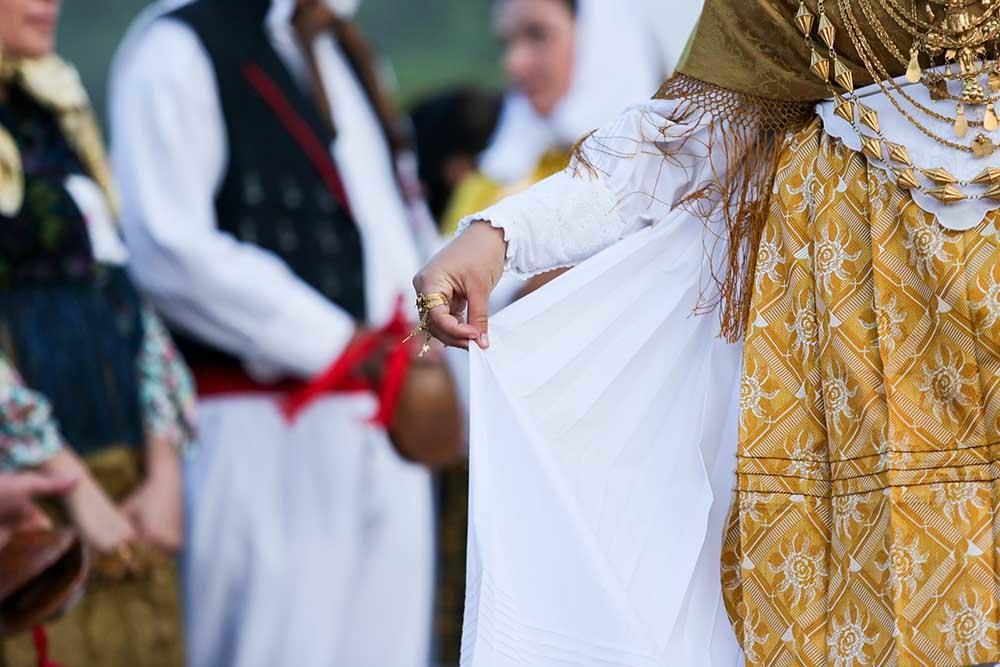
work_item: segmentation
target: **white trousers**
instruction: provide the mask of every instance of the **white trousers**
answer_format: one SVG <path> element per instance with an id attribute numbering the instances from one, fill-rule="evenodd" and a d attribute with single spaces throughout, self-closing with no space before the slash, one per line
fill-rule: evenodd
<path id="1" fill-rule="evenodd" d="M 433 521 L 430 476 L 425 470 L 405 463 L 395 454 L 384 434 L 364 423 L 376 408 L 372 397 L 359 395 L 326 399 L 310 407 L 293 426 L 286 423 L 271 397 L 253 396 L 211 399 L 201 402 L 201 445 L 186 467 L 188 533 L 184 560 L 189 664 L 193 667 L 425 667 L 429 664 L 433 585 Z"/>

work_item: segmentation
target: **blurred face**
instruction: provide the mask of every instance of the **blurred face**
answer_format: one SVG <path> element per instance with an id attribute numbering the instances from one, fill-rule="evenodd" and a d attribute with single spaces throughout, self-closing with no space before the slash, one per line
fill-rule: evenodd
<path id="1" fill-rule="evenodd" d="M 497 13 L 498 30 L 505 47 L 505 70 L 512 84 L 524 94 L 538 113 L 546 116 L 552 113 L 560 101 L 568 92 L 572 78 L 575 36 L 575 18 L 564 0 L 501 0 Z"/>
<path id="2" fill-rule="evenodd" d="M 55 34 L 60 8 L 61 0 L 0 0 L 0 53 L 9 56 L 28 58 L 35 58 L 47 55 L 53 51 Z"/>

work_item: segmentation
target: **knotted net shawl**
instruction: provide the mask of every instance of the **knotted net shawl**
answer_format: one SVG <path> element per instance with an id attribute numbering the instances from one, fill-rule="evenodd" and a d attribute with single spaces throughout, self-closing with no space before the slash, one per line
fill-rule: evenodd
<path id="1" fill-rule="evenodd" d="M 665 122 L 694 129 L 710 123 L 712 142 L 713 165 L 726 165 L 708 185 L 686 196 L 680 203 L 707 223 L 710 238 L 723 243 L 713 277 L 714 288 L 703 295 L 700 310 L 720 309 L 723 336 L 734 341 L 742 337 L 747 323 L 758 242 L 767 216 L 781 142 L 788 133 L 801 129 L 815 116 L 815 103 L 831 96 L 831 87 L 810 72 L 810 47 L 794 22 L 799 0 L 706 0 L 703 12 L 675 75 L 664 83 L 656 97 L 682 102 Z M 874 83 L 848 36 L 836 0 L 827 0 L 826 14 L 837 30 L 836 49 L 842 63 L 851 69 L 858 87 Z M 903 72 L 873 32 L 868 38 L 883 65 L 892 76 Z M 910 47 L 907 36 L 874 6 L 895 45 L 906 54 Z M 817 0 L 806 0 L 807 7 L 818 17 Z M 578 151 L 578 165 L 587 162 Z M 823 53 L 825 47 L 817 41 L 816 46 Z"/>

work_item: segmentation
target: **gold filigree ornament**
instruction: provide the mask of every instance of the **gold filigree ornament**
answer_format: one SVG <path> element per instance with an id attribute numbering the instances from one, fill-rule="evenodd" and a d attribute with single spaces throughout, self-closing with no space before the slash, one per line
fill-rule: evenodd
<path id="1" fill-rule="evenodd" d="M 869 77 L 877 83 L 886 98 L 911 125 L 941 145 L 979 160 L 995 155 L 1000 147 L 993 133 L 1000 129 L 1000 0 L 828 0 L 836 4 L 845 38 L 856 50 Z M 920 192 L 946 204 L 972 199 L 1000 200 L 1000 186 L 990 176 L 961 181 L 942 168 L 916 169 L 904 147 L 885 138 L 877 112 L 863 105 L 854 93 L 854 75 L 837 50 L 837 28 L 827 15 L 826 0 L 815 0 L 816 14 L 801 0 L 794 22 L 804 36 L 811 53 L 811 72 L 825 82 L 835 105 L 835 114 L 851 125 L 865 154 L 871 159 L 886 162 L 896 175 L 900 187 Z M 947 115 L 920 102 L 891 76 L 902 68 L 910 84 L 922 83 L 934 101 L 949 100 L 955 102 L 955 116 Z M 954 138 L 940 136 L 919 115 L 952 125 Z M 890 33 L 900 29 L 913 40 L 908 49 L 896 44 Z M 942 68 L 926 72 L 921 64 L 922 56 L 933 65 L 944 64 Z M 948 83 L 954 83 L 959 94 L 952 93 Z"/>
<path id="2" fill-rule="evenodd" d="M 23 170 L 19 150 L 13 138 L 4 129 L 0 127 L 0 215 L 7 217 L 13 217 L 19 213 L 23 204 L 25 187 Z"/>

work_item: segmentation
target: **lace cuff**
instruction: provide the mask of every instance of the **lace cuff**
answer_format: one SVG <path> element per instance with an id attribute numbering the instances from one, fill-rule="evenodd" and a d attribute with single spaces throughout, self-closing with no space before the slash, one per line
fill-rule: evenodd
<path id="1" fill-rule="evenodd" d="M 617 197 L 598 179 L 572 174 L 567 170 L 554 175 L 523 192 L 509 197 L 479 213 L 465 217 L 458 226 L 459 234 L 474 222 L 486 222 L 503 231 L 507 246 L 506 270 L 519 277 L 526 278 L 555 269 L 573 266 L 611 245 L 622 237 L 627 223 L 616 211 Z"/>

